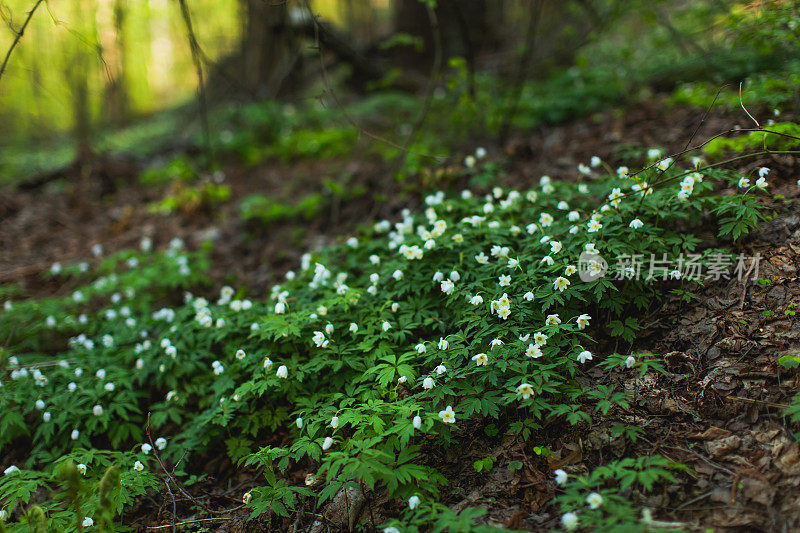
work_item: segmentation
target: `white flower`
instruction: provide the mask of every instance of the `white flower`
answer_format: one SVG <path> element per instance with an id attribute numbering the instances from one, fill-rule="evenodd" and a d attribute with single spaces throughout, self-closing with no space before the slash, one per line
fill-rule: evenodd
<path id="1" fill-rule="evenodd" d="M 8 475 L 19 471 L 19 469 L 17 466 L 13 465 L 11 465 L 4 470 L 4 475 Z"/>
<path id="2" fill-rule="evenodd" d="M 511 276 L 509 275 L 501 275 L 499 278 L 499 286 L 503 287 L 506 286 L 510 285 L 511 281 Z"/>
<path id="3" fill-rule="evenodd" d="M 628 356 L 625 361 L 625 364 L 626 368 L 630 368 L 633 367 L 636 361 L 634 357 L 632 356 Z"/>
<path id="4" fill-rule="evenodd" d="M 322 444 L 322 449 L 323 451 L 327 450 L 332 446 L 334 442 L 332 438 L 330 437 L 325 437 Z"/>
<path id="5" fill-rule="evenodd" d="M 96 373 L 96 377 L 99 379 L 105 379 L 106 375 L 106 371 L 103 369 L 99 369 Z"/>
<path id="6" fill-rule="evenodd" d="M 484 253 L 482 252 L 475 256 L 475 260 L 480 264 L 487 264 L 489 260 L 488 256 Z"/>
<path id="7" fill-rule="evenodd" d="M 586 497 L 586 503 L 589 505 L 590 509 L 597 509 L 602 505 L 604 500 L 600 494 L 596 492 L 593 492 Z"/>
<path id="8" fill-rule="evenodd" d="M 433 378 L 429 376 L 423 380 L 423 389 L 431 389 L 435 386 L 435 382 Z"/>
<path id="9" fill-rule="evenodd" d="M 105 384 L 104 387 L 105 390 L 110 392 L 115 390 L 115 385 L 113 382 L 109 382 Z"/>
<path id="10" fill-rule="evenodd" d="M 443 351 L 448 349 L 449 345 L 449 343 L 446 339 L 442 338 L 441 337 L 438 343 L 438 349 Z"/>
<path id="11" fill-rule="evenodd" d="M 487 354 L 483 353 L 479 353 L 471 358 L 475 362 L 477 366 L 482 366 L 487 364 L 488 362 L 488 358 Z"/>
<path id="12" fill-rule="evenodd" d="M 536 359 L 542 356 L 542 352 L 538 345 L 534 344 L 530 344 L 527 349 L 525 353 L 527 357 Z"/>
<path id="13" fill-rule="evenodd" d="M 441 291 L 446 294 L 450 295 L 454 292 L 455 286 L 453 282 L 449 280 L 446 280 L 441 282 Z"/>
<path id="14" fill-rule="evenodd" d="M 562 515 L 561 522 L 562 525 L 566 531 L 574 531 L 578 526 L 579 521 L 577 513 L 569 512 Z"/>
<path id="15" fill-rule="evenodd" d="M 426 352 L 426 347 L 424 343 L 419 343 L 415 346 L 415 350 L 419 353 L 421 354 Z"/>
<path id="16" fill-rule="evenodd" d="M 474 167 L 476 162 L 476 158 L 471 155 L 469 155 L 465 157 L 464 161 L 464 165 L 468 168 L 472 168 Z"/>
<path id="17" fill-rule="evenodd" d="M 556 254 L 562 250 L 563 246 L 561 242 L 559 241 L 552 241 L 551 243 L 550 241 L 551 250 L 551 254 Z"/>
<path id="18" fill-rule="evenodd" d="M 357 324 L 355 323 L 350 323 L 349 327 L 349 331 L 352 333 L 356 333 L 358 330 L 359 329 Z"/>
<path id="19" fill-rule="evenodd" d="M 93 413 L 94 415 L 99 417 L 100 416 L 103 414 L 103 407 L 100 405 L 95 405 L 93 408 Z"/>
<path id="20" fill-rule="evenodd" d="M 442 420 L 445 423 L 451 424 L 455 422 L 455 414 L 453 410 L 452 406 L 448 405 L 445 410 L 439 411 L 438 415 Z"/>
<path id="21" fill-rule="evenodd" d="M 89 517 L 85 517 L 82 523 L 82 526 L 85 527 L 90 527 L 94 525 L 94 523 L 93 519 Z"/>
<path id="22" fill-rule="evenodd" d="M 246 505 L 251 501 L 252 496 L 250 492 L 248 491 L 243 495 L 242 500 L 243 504 Z"/>
<path id="23" fill-rule="evenodd" d="M 145 455 L 149 454 L 152 449 L 152 447 L 151 445 L 147 443 L 143 443 L 141 446 L 141 449 L 142 453 L 147 454 Z"/>
<path id="24" fill-rule="evenodd" d="M 764 177 L 761 177 L 756 180 L 755 185 L 758 188 L 762 190 L 766 190 L 768 183 Z"/>
<path id="25" fill-rule="evenodd" d="M 495 338 L 497 339 L 493 339 L 490 343 L 490 348 L 492 348 L 503 345 L 503 341 L 499 339 Z"/>
<path id="26" fill-rule="evenodd" d="M 581 352 L 580 352 L 577 358 L 578 361 L 583 364 L 587 361 L 589 361 L 593 359 L 592 353 L 586 350 L 585 350 Z"/>
<path id="27" fill-rule="evenodd" d="M 414 495 L 409 498 L 408 503 L 409 509 L 413 510 L 419 505 L 421 500 L 418 496 Z"/>
<path id="28" fill-rule="evenodd" d="M 563 292 L 570 284 L 569 280 L 563 277 L 558 277 L 553 283 L 554 290 L 558 290 L 559 292 Z"/>
<path id="29" fill-rule="evenodd" d="M 577 268 L 573 265 L 568 265 L 565 269 L 565 276 L 569 276 L 577 272 Z"/>
<path id="30" fill-rule="evenodd" d="M 419 415 L 415 415 L 412 420 L 412 424 L 415 429 L 420 429 L 422 424 L 422 420 L 420 416 Z"/>
<path id="31" fill-rule="evenodd" d="M 270 371 L 273 366 L 273 363 L 270 358 L 268 358 L 268 357 L 264 359 L 263 366 L 267 371 Z"/>
<path id="32" fill-rule="evenodd" d="M 401 533 L 400 530 L 395 527 L 391 526 L 383 529 L 383 533 Z"/>
<path id="33" fill-rule="evenodd" d="M 579 330 L 581 330 L 585 329 L 591 319 L 590 315 L 584 313 L 584 314 L 579 315 L 577 318 L 577 325 Z"/>
<path id="34" fill-rule="evenodd" d="M 670 158 L 666 158 L 658 162 L 657 167 L 658 169 L 662 171 L 666 171 L 671 165 L 674 159 Z"/>
<path id="35" fill-rule="evenodd" d="M 599 231 L 603 226 L 597 220 L 593 219 L 592 218 L 587 225 L 587 230 L 589 233 L 593 233 Z"/>
<path id="36" fill-rule="evenodd" d="M 79 438 L 80 434 L 79 430 L 75 429 L 73 429 L 71 433 L 71 440 L 76 440 Z"/>
<path id="37" fill-rule="evenodd" d="M 312 340 L 317 347 L 327 347 L 329 341 L 325 338 L 325 334 L 321 331 L 315 331 L 312 336 Z"/>
<path id="38" fill-rule="evenodd" d="M 285 379 L 288 377 L 288 368 L 284 365 L 280 365 L 276 372 L 276 375 L 278 378 Z"/>
<path id="39" fill-rule="evenodd" d="M 440 282 L 444 280 L 444 275 L 442 272 L 438 271 L 433 275 L 432 280 L 435 282 Z"/>
<path id="40" fill-rule="evenodd" d="M 143 471 L 144 469 L 144 464 L 137 460 L 134 464 L 133 469 L 137 471 Z"/>
<path id="41" fill-rule="evenodd" d="M 236 359 L 241 360 L 245 358 L 246 356 L 245 350 L 239 349 L 235 354 Z"/>
<path id="42" fill-rule="evenodd" d="M 530 398 L 533 393 L 533 389 L 531 385 L 527 383 L 521 383 L 516 389 L 517 394 L 522 396 L 526 400 Z"/>
<path id="43" fill-rule="evenodd" d="M 556 325 L 561 323 L 561 320 L 558 314 L 552 314 L 547 316 L 545 323 L 547 325 Z"/>
<path id="44" fill-rule="evenodd" d="M 535 334 L 534 332 L 534 343 L 538 346 L 542 346 L 546 344 L 548 337 L 544 334 L 540 332 L 536 332 Z"/>
<path id="45" fill-rule="evenodd" d="M 275 304 L 274 312 L 277 314 L 284 314 L 286 310 L 286 304 L 283 302 L 279 302 Z"/>
<path id="46" fill-rule="evenodd" d="M 760 167 L 758 170 L 758 174 L 760 178 L 764 178 L 770 171 L 770 169 L 766 167 Z"/>
<path id="47" fill-rule="evenodd" d="M 553 216 L 547 213 L 542 213 L 539 218 L 539 224 L 543 227 L 547 227 L 551 226 L 554 220 Z"/>
<path id="48" fill-rule="evenodd" d="M 482 304 L 484 300 L 483 300 L 482 296 L 478 295 L 474 295 L 470 300 L 471 305 L 478 305 Z"/>
<path id="49" fill-rule="evenodd" d="M 334 429 L 338 428 L 339 424 L 339 420 L 338 416 L 333 416 L 330 422 L 331 427 Z"/>
<path id="50" fill-rule="evenodd" d="M 158 450 L 163 450 L 167 447 L 167 441 L 164 437 L 160 437 L 155 441 L 155 445 Z"/>
<path id="51" fill-rule="evenodd" d="M 398 269 L 393 272 L 392 277 L 396 280 L 401 280 L 403 277 L 403 273 L 402 271 Z"/>
<path id="52" fill-rule="evenodd" d="M 738 186 L 741 188 L 746 188 L 750 187 L 750 180 L 745 177 L 741 177 L 738 182 Z"/>
<path id="53" fill-rule="evenodd" d="M 47 412 L 43 413 L 43 420 L 45 423 L 50 422 L 51 418 L 51 414 L 50 412 Z"/>
<path id="54" fill-rule="evenodd" d="M 534 299 L 534 295 L 532 292 L 528 291 L 523 295 L 523 299 L 527 301 L 531 301 Z"/>
<path id="55" fill-rule="evenodd" d="M 561 469 L 558 469 L 554 471 L 556 483 L 561 486 L 565 485 L 568 479 L 568 475 L 565 471 Z"/>
<path id="56" fill-rule="evenodd" d="M 388 321 L 384 321 L 382 324 L 382 329 L 385 333 L 386 332 L 392 327 L 390 323 Z"/>
<path id="57" fill-rule="evenodd" d="M 481 147 L 477 147 L 475 151 L 475 154 L 476 158 L 480 159 L 484 158 L 487 154 L 487 152 L 485 148 Z"/>
<path id="58" fill-rule="evenodd" d="M 436 366 L 434 370 L 438 376 L 443 374 L 447 371 L 446 367 L 442 364 L 441 364 L 437 366 Z"/>
<path id="59" fill-rule="evenodd" d="M 81 463 L 76 465 L 77 470 L 82 474 L 80 475 L 85 475 L 87 471 L 87 466 L 84 464 Z"/>
<path id="60" fill-rule="evenodd" d="M 45 407 L 45 402 L 42 400 L 40 399 L 35 402 L 35 406 L 37 410 L 43 410 Z"/>
<path id="61" fill-rule="evenodd" d="M 397 381 L 398 381 L 399 384 L 403 384 L 407 382 L 407 376 L 400 376 Z"/>

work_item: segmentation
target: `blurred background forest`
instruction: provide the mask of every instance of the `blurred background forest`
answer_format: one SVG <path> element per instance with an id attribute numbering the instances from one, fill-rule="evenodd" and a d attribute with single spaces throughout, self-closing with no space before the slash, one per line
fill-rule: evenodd
<path id="1" fill-rule="evenodd" d="M 419 170 L 418 153 L 448 155 L 460 140 L 509 135 L 509 131 L 572 118 L 617 102 L 646 98 L 652 91 L 673 91 L 677 100 L 709 105 L 719 87 L 728 81 L 728 100 L 739 100 L 735 85 L 746 79 L 745 90 L 773 93 L 769 106 L 797 109 L 798 41 L 792 18 L 796 2 L 715 0 L 673 1 L 576 0 L 561 2 L 514 0 L 316 0 L 309 3 L 259 0 L 50 0 L 2 0 L 0 10 L 4 25 L 0 40 L 3 55 L 11 47 L 30 10 L 36 8 L 0 79 L 0 181 L 54 171 L 111 151 L 147 158 L 170 149 L 198 148 L 203 156 L 188 166 L 211 169 L 221 155 L 233 153 L 250 166 L 271 157 L 333 156 L 350 152 L 360 132 L 391 141 L 373 143 L 369 151 L 387 159 L 398 158 L 397 144 L 411 149 L 397 169 L 411 175 Z"/>

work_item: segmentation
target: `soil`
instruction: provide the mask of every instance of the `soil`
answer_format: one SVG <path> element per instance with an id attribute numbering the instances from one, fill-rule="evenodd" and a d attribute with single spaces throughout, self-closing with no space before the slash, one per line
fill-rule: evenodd
<path id="1" fill-rule="evenodd" d="M 660 454 L 690 467 L 676 481 L 649 495 L 629 494 L 644 504 L 658 521 L 674 522 L 689 531 L 800 531 L 800 448 L 792 433 L 800 428 L 783 413 L 798 389 L 799 374 L 778 364 L 782 355 L 800 356 L 800 327 L 791 302 L 800 304 L 800 186 L 800 163 L 794 157 L 772 156 L 740 161 L 742 172 L 767 165 L 775 216 L 756 233 L 732 247 L 735 253 L 760 254 L 760 283 L 721 278 L 695 290 L 689 302 L 670 295 L 639 320 L 644 326 L 633 346 L 608 345 L 607 351 L 657 354 L 664 359 L 665 372 L 590 371 L 587 378 L 635 393 L 636 402 L 627 410 L 614 409 L 590 427 L 546 427 L 527 443 L 513 438 L 487 438 L 479 421 L 463 425 L 457 446 L 447 450 L 430 448 L 431 463 L 450 480 L 444 499 L 455 511 L 471 506 L 487 508 L 484 523 L 529 530 L 557 527 L 560 514 L 551 501 L 556 492 L 552 469 L 563 468 L 572 475 L 589 472 L 602 461 L 629 456 Z M 253 191 L 283 199 L 322 189 L 319 176 L 348 172 L 355 184 L 383 194 L 388 202 L 365 196 L 346 202 L 333 202 L 319 217 L 262 227 L 242 224 L 233 200 L 211 212 L 200 210 L 163 216 L 150 213 L 148 205 L 161 197 L 162 191 L 141 186 L 134 178 L 141 166 L 99 165 L 92 174 L 91 186 L 79 196 L 65 178 L 30 190 L 0 189 L 0 283 L 17 282 L 30 296 L 65 293 L 71 288 L 53 285 L 40 275 L 55 261 L 69 263 L 91 259 L 90 246 L 99 243 L 108 251 L 134 246 L 146 235 L 162 246 L 177 235 L 193 245 L 206 238 L 215 240 L 213 280 L 244 286 L 257 298 L 309 249 L 345 236 L 366 221 L 392 217 L 404 207 L 417 207 L 420 197 L 391 180 L 387 164 L 371 160 L 270 163 L 249 169 L 231 162 L 224 170 L 235 200 Z M 668 154 L 750 120 L 741 112 L 699 110 L 670 106 L 659 98 L 566 124 L 518 134 L 504 146 L 488 145 L 490 156 L 507 162 L 503 184 L 526 189 L 545 174 L 562 179 L 575 179 L 577 164 L 597 155 L 614 167 L 621 162 L 620 145 L 662 146 Z M 160 525 L 171 530 L 174 505 L 179 519 L 218 532 L 347 530 L 354 522 L 371 531 L 402 502 L 387 501 L 386 494 L 341 495 L 323 509 L 307 508 L 289 520 L 267 514 L 250 523 L 237 497 L 260 481 L 256 473 L 234 468 L 227 460 L 208 458 L 208 480 L 186 489 L 191 498 L 163 493 L 141 499 L 124 520 L 138 530 Z M 635 443 L 613 436 L 612 425 L 633 422 L 644 430 Z M 471 463 L 492 454 L 498 461 L 490 471 L 477 473 Z M 302 484 L 308 471 L 291 471 L 291 483 Z M 533 446 L 549 447 L 552 456 L 537 455 Z M 520 461 L 523 468 L 512 472 L 509 462 Z M 321 513 L 327 526 L 313 526 Z"/>

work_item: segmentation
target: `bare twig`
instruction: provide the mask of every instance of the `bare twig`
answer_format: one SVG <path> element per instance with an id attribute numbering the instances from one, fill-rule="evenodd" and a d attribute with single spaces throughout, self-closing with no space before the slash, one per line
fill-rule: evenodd
<path id="1" fill-rule="evenodd" d="M 174 477 L 172 473 L 168 470 L 164 464 L 152 439 L 150 432 L 150 413 L 148 412 L 146 423 L 146 434 L 152 449 L 153 455 L 164 473 L 166 474 L 169 479 L 183 495 L 197 505 L 205 507 L 198 500 L 183 489 Z"/>
<path id="2" fill-rule="evenodd" d="M 37 1 L 29 12 L 25 20 L 19 30 L 15 32 L 16 34 L 12 43 L 7 52 L 0 68 L 0 79 L 1 79 L 6 68 L 9 58 L 21 39 L 29 23 L 37 9 L 45 0 L 37 0 Z"/>
<path id="3" fill-rule="evenodd" d="M 213 518 L 191 519 L 182 521 L 176 524 L 171 524 L 156 526 L 147 526 L 147 530 L 156 530 L 170 528 L 168 527 L 183 526 L 189 524 L 218 521 L 226 521 L 232 519 L 229 517 L 215 517 Z"/>
<path id="4" fill-rule="evenodd" d="M 760 124 L 746 108 L 743 103 L 742 96 L 742 82 L 740 82 L 739 85 L 739 95 L 740 105 L 741 107 L 747 115 L 751 118 L 758 128 L 761 128 Z"/>

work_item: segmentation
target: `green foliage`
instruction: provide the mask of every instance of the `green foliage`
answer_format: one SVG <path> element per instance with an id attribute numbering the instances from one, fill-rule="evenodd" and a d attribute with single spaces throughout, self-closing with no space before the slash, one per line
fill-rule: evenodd
<path id="1" fill-rule="evenodd" d="M 670 279 L 666 270 L 636 277 L 622 258 L 644 253 L 675 258 L 691 252 L 706 261 L 719 250 L 698 251 L 691 229 L 706 213 L 732 198 L 714 193 L 712 182 L 734 180 L 732 173 L 707 169 L 646 171 L 633 178 L 608 174 L 596 164 L 590 184 L 542 180 L 536 189 L 525 191 L 492 190 L 488 195 L 430 193 L 423 213 L 404 212 L 395 224 L 383 220 L 361 235 L 303 257 L 300 268 L 271 290 L 269 301 L 247 299 L 245 289 L 222 288 L 214 300 L 185 291 L 203 291 L 206 251 L 188 255 L 177 241 L 163 251 L 128 251 L 82 264 L 53 267 L 49 275 L 78 287 L 71 295 L 6 303 L 0 323 L 0 337 L 12 339 L 0 358 L 4 367 L 0 417 L 0 451 L 27 446 L 28 480 L 2 499 L 22 506 L 36 489 L 55 480 L 47 466 L 65 455 L 108 474 L 96 501 L 115 512 L 151 485 L 146 473 L 157 466 L 141 449 L 148 412 L 151 432 L 168 440 L 160 454 L 169 462 L 185 449 L 187 465 L 196 454 L 227 453 L 234 462 L 264 471 L 266 485 L 252 489 L 245 499 L 254 516 L 270 509 L 279 515 L 290 515 L 304 497 L 323 503 L 354 484 L 386 492 L 389 498 L 420 498 L 422 504 L 401 514 L 410 529 L 475 531 L 473 510 L 456 515 L 437 500 L 448 478 L 427 460 L 424 445 L 449 446 L 473 420 L 494 425 L 487 433 L 532 436 L 546 423 L 587 424 L 630 406 L 631 396 L 602 385 L 585 388 L 577 378 L 598 362 L 613 372 L 624 363 L 620 355 L 592 355 L 593 333 L 606 326 L 623 336 L 639 327 L 633 316 L 671 287 L 691 281 Z M 665 476 L 655 463 L 621 463 L 611 473 L 621 482 L 646 486 Z M 607 257 L 610 267 L 605 277 L 582 283 L 576 273 L 580 254 L 591 249 Z M 288 469 L 312 463 L 321 489 L 293 486 L 283 476 Z M 68 522 L 88 510 L 69 508 L 56 496 L 44 511 L 53 520 L 57 508 Z M 656 357 L 636 356 L 639 372 L 660 368 Z M 288 436 L 282 446 L 256 447 L 278 431 Z M 614 432 L 635 441 L 640 428 L 615 425 Z M 758 189 L 746 189 L 734 197 L 742 205 L 755 200 Z M 482 471 L 495 466 L 490 457 L 474 467 Z M 113 464 L 120 470 L 119 496 L 115 484 Z M 550 449 L 537 445 L 535 453 L 547 457 Z M 331 181 L 330 194 L 344 194 Z M 101 441 L 112 451 L 91 448 Z M 607 478 L 590 478 L 594 486 Z"/>
<path id="2" fill-rule="evenodd" d="M 650 531 L 649 518 L 648 513 L 640 518 L 638 510 L 629 497 L 620 493 L 628 489 L 636 489 L 646 492 L 651 491 L 656 484 L 676 481 L 673 471 L 687 469 L 684 465 L 668 460 L 661 456 L 655 455 L 650 457 L 627 458 L 595 468 L 589 475 L 570 479 L 564 490 L 556 499 L 560 504 L 562 512 L 575 515 L 581 528 L 613 532 L 623 532 Z"/>
<path id="3" fill-rule="evenodd" d="M 198 178 L 199 174 L 194 162 L 186 156 L 180 156 L 174 158 L 165 164 L 152 167 L 141 174 L 139 178 L 142 183 L 146 185 L 163 185 L 175 180 L 187 181 L 188 182 L 193 181 Z"/>
<path id="4" fill-rule="evenodd" d="M 210 209 L 230 199 L 231 195 L 231 190 L 229 186 L 212 183 L 208 182 L 196 185 L 186 185 L 178 181 L 172 186 L 166 196 L 159 201 L 151 204 L 150 211 L 167 214 L 175 212 L 194 213 L 198 211 Z"/>
<path id="5" fill-rule="evenodd" d="M 708 156 L 716 158 L 728 153 L 738 153 L 757 150 L 791 150 L 800 146 L 800 124 L 792 122 L 780 122 L 766 127 L 767 132 L 751 132 L 735 137 L 719 137 L 708 143 L 703 149 Z M 772 131 L 787 135 L 779 135 L 768 133 Z"/>
<path id="6" fill-rule="evenodd" d="M 264 224 L 300 218 L 308 220 L 317 216 L 324 205 L 326 199 L 320 194 L 314 194 L 303 197 L 298 203 L 293 204 L 277 200 L 269 196 L 261 194 L 253 194 L 244 198 L 239 205 L 242 220 L 257 220 Z"/>

